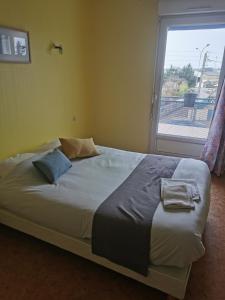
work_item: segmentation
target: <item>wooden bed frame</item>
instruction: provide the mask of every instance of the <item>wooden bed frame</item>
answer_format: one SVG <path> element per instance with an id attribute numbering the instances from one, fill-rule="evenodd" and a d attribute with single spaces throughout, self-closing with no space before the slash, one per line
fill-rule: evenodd
<path id="1" fill-rule="evenodd" d="M 187 284 L 191 269 L 191 265 L 185 268 L 166 267 L 156 266 L 149 266 L 149 273 L 148 277 L 143 276 L 126 268 L 113 263 L 106 259 L 92 254 L 91 248 L 91 244 L 84 240 L 74 238 L 34 223 L 28 220 L 22 218 L 14 214 L 0 208 L 0 223 L 8 226 L 54 245 L 71 252 L 75 254 L 126 276 L 136 280 L 146 285 L 160 290 L 168 294 L 168 299 L 175 299 L 170 296 L 180 299 L 184 299 Z"/>

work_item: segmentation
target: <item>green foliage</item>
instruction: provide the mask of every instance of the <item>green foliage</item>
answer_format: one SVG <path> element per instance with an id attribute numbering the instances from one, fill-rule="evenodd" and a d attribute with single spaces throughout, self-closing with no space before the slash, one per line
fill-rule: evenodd
<path id="1" fill-rule="evenodd" d="M 194 71 L 191 65 L 192 64 L 188 64 L 188 65 L 183 67 L 179 73 L 179 77 L 182 78 L 183 78 L 187 80 L 188 86 L 189 88 L 194 87 L 195 87 L 196 83 L 196 76 L 194 75 Z"/>
<path id="2" fill-rule="evenodd" d="M 174 67 L 171 65 L 169 70 L 168 68 L 164 74 L 164 79 L 165 81 L 171 78 L 172 77 L 179 77 L 179 68 Z"/>
<path id="3" fill-rule="evenodd" d="M 189 88 L 187 83 L 184 82 L 180 84 L 178 94 L 177 92 L 178 96 L 182 96 L 186 93 L 187 93 Z"/>
<path id="4" fill-rule="evenodd" d="M 164 74 L 164 81 L 166 81 L 173 78 L 174 79 L 186 80 L 188 85 L 188 88 L 195 87 L 196 83 L 196 77 L 194 74 L 194 70 L 191 65 L 192 64 L 188 64 L 188 65 L 181 68 L 172 66 L 171 64 L 170 69 L 167 69 Z"/>

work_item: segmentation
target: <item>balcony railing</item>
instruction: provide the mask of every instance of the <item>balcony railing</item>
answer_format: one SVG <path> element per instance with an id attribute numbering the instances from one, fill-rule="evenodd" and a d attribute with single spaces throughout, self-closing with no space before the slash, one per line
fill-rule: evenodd
<path id="1" fill-rule="evenodd" d="M 197 98 L 193 106 L 189 107 L 185 106 L 184 99 L 180 97 L 161 97 L 160 114 L 160 123 L 178 125 L 207 128 L 209 128 L 213 114 L 215 103 L 215 99 L 209 99 Z"/>

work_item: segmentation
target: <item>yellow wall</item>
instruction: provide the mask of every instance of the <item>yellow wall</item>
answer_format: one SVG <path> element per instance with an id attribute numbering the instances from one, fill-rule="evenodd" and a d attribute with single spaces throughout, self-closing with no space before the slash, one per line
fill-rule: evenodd
<path id="1" fill-rule="evenodd" d="M 30 39 L 32 63 L 27 65 L 23 64 L 16 64 L 0 63 L 0 158 L 6 157 L 15 153 L 28 150 L 59 135 L 70 136 L 94 136 L 95 140 L 99 144 L 132 150 L 146 152 L 148 148 L 150 105 L 153 83 L 157 17 L 157 0 L 30 0 L 0 0 L 0 24 L 30 31 Z M 64 47 L 64 55 L 49 53 L 48 48 L 51 40 L 62 43 Z M 78 122 L 71 122 L 74 114 Z"/>
<path id="2" fill-rule="evenodd" d="M 90 39 L 90 50 L 87 60 L 89 67 L 89 92 L 91 115 L 90 114 L 91 123 L 90 130 L 97 143 L 110 146 L 133 150 L 146 152 L 148 147 L 150 132 L 149 128 L 150 104 L 152 93 L 154 71 L 157 24 L 157 0 L 99 0 L 97 1 L 92 1 L 92 5 L 89 6 L 88 17 L 91 32 Z"/>
<path id="3" fill-rule="evenodd" d="M 87 106 L 85 95 L 83 67 L 84 55 L 82 47 L 82 40 L 84 35 L 82 31 L 84 27 L 85 0 L 68 0 L 64 1 L 54 0 L 13 0 L 0 0 L 0 24 L 29 31 L 30 35 L 31 54 L 32 64 L 16 64 L 0 63 L 0 157 L 2 158 L 33 147 L 60 135 L 73 135 L 84 136 L 86 131 L 86 116 Z M 64 47 L 64 52 L 63 56 L 47 52 L 51 40 L 62 43 Z M 72 122 L 73 115 L 77 117 L 77 122 Z"/>

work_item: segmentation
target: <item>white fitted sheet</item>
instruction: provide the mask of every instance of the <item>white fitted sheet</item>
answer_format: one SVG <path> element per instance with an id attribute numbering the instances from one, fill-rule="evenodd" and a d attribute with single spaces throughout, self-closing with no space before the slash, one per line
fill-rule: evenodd
<path id="1" fill-rule="evenodd" d="M 0 207 L 28 220 L 70 236 L 87 239 L 91 238 L 93 216 L 97 208 L 130 174 L 145 156 L 144 154 L 125 151 L 103 147 L 98 147 L 102 154 L 91 158 L 73 161 L 71 169 L 59 179 L 57 184 L 53 185 L 47 183 L 32 165 L 32 161 L 44 154 L 40 154 L 19 164 L 13 171 L 0 181 Z M 151 237 L 151 251 L 150 256 L 152 264 L 183 267 L 188 265 L 202 256 L 205 250 L 201 240 L 201 235 L 204 229 L 209 207 L 209 197 L 210 175 L 207 166 L 202 162 L 191 159 L 182 159 L 173 176 L 177 178 L 196 178 L 202 199 L 193 211 L 187 211 L 171 212 L 165 211 L 160 202 L 153 219 Z"/>

